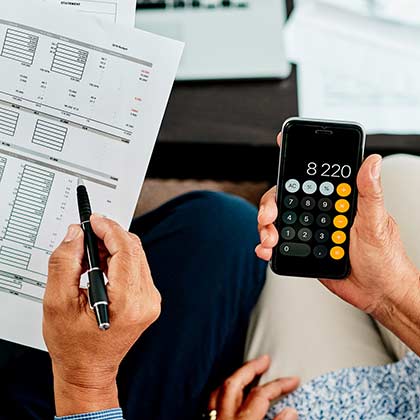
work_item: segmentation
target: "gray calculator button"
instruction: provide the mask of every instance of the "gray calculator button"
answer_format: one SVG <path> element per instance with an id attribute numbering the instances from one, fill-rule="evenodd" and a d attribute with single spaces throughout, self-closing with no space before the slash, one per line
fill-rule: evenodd
<path id="1" fill-rule="evenodd" d="M 333 184 L 332 183 L 327 181 L 328 182 L 323 182 L 320 186 L 320 190 L 321 194 L 325 196 L 329 196 L 333 194 L 335 189 Z"/>
<path id="2" fill-rule="evenodd" d="M 318 201 L 318 208 L 322 211 L 327 211 L 331 210 L 333 205 L 332 201 L 328 198 L 323 198 Z"/>
<path id="3" fill-rule="evenodd" d="M 301 207 L 305 209 L 306 210 L 312 210 L 315 206 L 316 202 L 314 198 L 306 196 L 301 201 Z"/>
<path id="4" fill-rule="evenodd" d="M 310 241 L 311 240 L 313 235 L 311 230 L 307 228 L 303 228 L 298 231 L 298 237 L 301 241 L 306 242 Z"/>
<path id="5" fill-rule="evenodd" d="M 300 184 L 298 180 L 294 179 L 288 179 L 290 180 L 286 181 L 285 186 L 286 190 L 290 193 L 296 193 L 300 188 Z"/>
<path id="6" fill-rule="evenodd" d="M 310 180 L 304 182 L 302 187 L 303 191 L 307 194 L 314 194 L 317 190 L 317 185 L 314 181 Z"/>
<path id="7" fill-rule="evenodd" d="M 294 224 L 297 220 L 297 214 L 291 211 L 287 211 L 282 215 L 282 219 L 284 223 L 290 225 Z"/>
<path id="8" fill-rule="evenodd" d="M 291 227 L 286 227 L 281 230 L 281 237 L 286 240 L 293 240 L 296 235 L 296 231 Z"/>
<path id="9" fill-rule="evenodd" d="M 305 257 L 309 256 L 311 252 L 311 248 L 309 245 L 305 244 L 297 243 L 292 243 L 288 242 L 280 245 L 280 252 L 281 254 L 286 256 Z"/>
<path id="10" fill-rule="evenodd" d="M 317 218 L 317 224 L 322 227 L 326 227 L 330 225 L 331 221 L 331 219 L 329 215 L 325 214 L 320 214 Z"/>
<path id="11" fill-rule="evenodd" d="M 306 213 L 302 213 L 299 218 L 299 222 L 304 226 L 310 226 L 314 221 L 314 216 L 310 213 L 304 212 Z"/>
<path id="12" fill-rule="evenodd" d="M 296 196 L 292 195 L 287 195 L 284 199 L 284 204 L 287 209 L 293 209 L 297 207 L 298 205 L 298 199 Z"/>
<path id="13" fill-rule="evenodd" d="M 325 258 L 328 254 L 328 250 L 325 246 L 321 245 L 319 245 L 314 248 L 313 253 L 315 257 L 320 259 Z"/>

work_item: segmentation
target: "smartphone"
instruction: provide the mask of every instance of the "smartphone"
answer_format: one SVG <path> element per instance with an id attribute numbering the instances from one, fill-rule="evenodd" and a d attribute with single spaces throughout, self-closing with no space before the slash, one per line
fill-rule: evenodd
<path id="1" fill-rule="evenodd" d="M 358 172 L 363 160 L 366 133 L 360 124 L 351 122 L 314 120 L 291 118 L 283 124 L 277 191 L 278 217 L 276 223 L 279 235 L 279 241 L 273 252 L 271 264 L 272 270 L 277 274 L 301 277 L 340 279 L 347 277 L 350 272 L 349 245 L 351 227 L 356 213 L 357 199 L 357 190 L 356 181 Z"/>

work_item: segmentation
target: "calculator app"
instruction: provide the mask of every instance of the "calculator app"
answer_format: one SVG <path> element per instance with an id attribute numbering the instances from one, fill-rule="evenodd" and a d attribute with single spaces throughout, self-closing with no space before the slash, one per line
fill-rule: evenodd
<path id="1" fill-rule="evenodd" d="M 275 271 L 284 274 L 312 277 L 343 278 L 349 271 L 349 251 L 350 229 L 354 218 L 357 201 L 356 179 L 362 156 L 363 132 L 357 125 L 330 124 L 327 128 L 318 124 L 292 120 L 286 127 L 283 134 L 282 155 L 279 174 L 278 199 L 279 215 L 277 222 L 279 234 L 279 243 L 274 253 L 273 260 Z"/>

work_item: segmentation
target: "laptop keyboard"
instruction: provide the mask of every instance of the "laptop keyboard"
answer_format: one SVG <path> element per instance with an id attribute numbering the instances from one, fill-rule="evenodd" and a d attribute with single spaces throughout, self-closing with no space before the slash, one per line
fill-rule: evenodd
<path id="1" fill-rule="evenodd" d="M 149 10 L 158 9 L 186 8 L 217 9 L 240 8 L 245 8 L 249 7 L 249 1 L 243 0 L 137 0 L 137 9 Z"/>

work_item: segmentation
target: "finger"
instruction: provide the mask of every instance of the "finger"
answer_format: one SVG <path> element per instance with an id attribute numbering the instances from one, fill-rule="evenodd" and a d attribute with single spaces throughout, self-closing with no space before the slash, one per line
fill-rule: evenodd
<path id="1" fill-rule="evenodd" d="M 272 249 L 270 248 L 265 248 L 260 244 L 255 248 L 255 252 L 257 256 L 261 259 L 265 261 L 270 261 L 272 257 Z"/>
<path id="2" fill-rule="evenodd" d="M 264 194 L 260 201 L 260 206 L 258 216 L 258 222 L 260 225 L 265 226 L 274 223 L 277 217 L 278 213 L 276 198 L 277 192 L 277 188 L 273 187 L 268 191 Z"/>
<path id="3" fill-rule="evenodd" d="M 280 132 L 277 137 L 277 143 L 279 147 L 281 147 L 282 139 L 282 132 Z"/>
<path id="4" fill-rule="evenodd" d="M 268 383 L 262 386 L 254 388 L 250 393 L 242 407 L 241 412 L 243 418 L 249 420 L 262 416 L 261 419 L 264 417 L 270 405 L 271 401 L 278 398 L 282 395 L 290 392 L 296 389 L 299 384 L 299 378 L 295 377 L 288 378 L 282 378 Z M 247 417 L 248 413 L 253 414 L 253 417 Z"/>
<path id="5" fill-rule="evenodd" d="M 298 420 L 298 412 L 294 409 L 290 408 L 286 408 L 280 412 L 274 419 L 275 420 Z"/>
<path id="6" fill-rule="evenodd" d="M 217 403 L 220 391 L 220 388 L 217 388 L 216 390 L 212 392 L 209 399 L 208 408 L 209 411 L 216 409 L 217 409 Z"/>
<path id="7" fill-rule="evenodd" d="M 98 214 L 93 214 L 90 219 L 93 230 L 99 239 L 102 240 L 106 248 L 110 254 L 112 256 L 122 251 L 130 252 L 133 247 L 133 237 L 117 223 Z"/>
<path id="8" fill-rule="evenodd" d="M 53 292 L 56 297 L 60 296 L 65 299 L 68 298 L 79 298 L 79 293 L 80 277 L 83 271 L 84 249 L 84 237 L 82 229 L 79 225 L 70 225 L 66 235 L 62 242 L 52 254 L 49 259 L 47 288 L 49 292 Z"/>
<path id="9" fill-rule="evenodd" d="M 226 380 L 221 389 L 219 395 L 218 408 L 217 406 L 218 412 L 221 418 L 233 418 L 242 403 L 244 388 L 254 380 L 256 376 L 260 375 L 267 370 L 270 364 L 270 358 L 266 355 L 248 362 L 241 368 L 234 373 L 231 377 Z"/>
<path id="10" fill-rule="evenodd" d="M 278 244 L 279 236 L 277 230 L 273 224 L 261 228 L 260 235 L 261 244 L 262 248 L 271 249 Z"/>
<path id="11" fill-rule="evenodd" d="M 380 176 L 382 160 L 381 156 L 377 155 L 371 155 L 365 161 L 359 171 L 357 182 L 359 194 L 357 216 L 357 223 L 356 228 L 361 238 L 369 242 L 375 241 L 376 238 L 384 236 L 387 228 L 388 214 L 385 208 Z"/>

